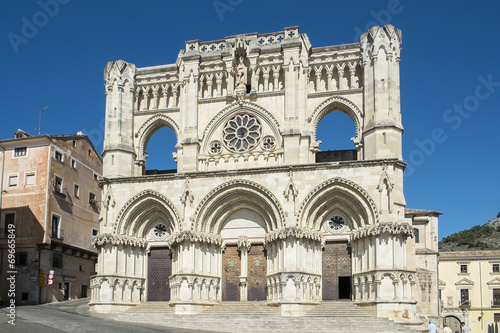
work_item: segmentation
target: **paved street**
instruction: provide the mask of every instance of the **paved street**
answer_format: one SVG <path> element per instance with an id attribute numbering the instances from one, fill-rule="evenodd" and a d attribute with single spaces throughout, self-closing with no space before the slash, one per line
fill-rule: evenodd
<path id="1" fill-rule="evenodd" d="M 0 308 L 0 332 L 39 333 L 53 333 L 60 332 L 83 333 L 95 332 L 104 333 L 118 332 L 123 333 L 135 333 L 139 332 L 144 333 L 160 332 L 183 333 L 210 333 L 209 331 L 191 330 L 144 324 L 124 323 L 112 320 L 109 315 L 99 315 L 88 312 L 88 299 L 65 302 L 30 306 L 20 306 L 16 308 L 16 325 L 14 326 L 8 323 L 7 308 Z"/>

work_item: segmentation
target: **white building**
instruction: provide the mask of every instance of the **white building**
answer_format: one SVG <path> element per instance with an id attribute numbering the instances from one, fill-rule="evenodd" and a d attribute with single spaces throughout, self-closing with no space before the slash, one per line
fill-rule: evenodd
<path id="1" fill-rule="evenodd" d="M 417 258 L 420 254 L 437 263 L 437 247 L 416 250 L 412 225 L 415 214 L 404 215 L 406 203 L 403 192 L 402 132 L 399 85 L 401 31 L 388 26 L 372 28 L 362 36 L 360 43 L 314 48 L 296 26 L 277 33 L 239 35 L 211 42 L 187 41 L 175 64 L 141 68 L 120 60 L 108 63 L 105 71 L 106 89 L 106 129 L 104 147 L 103 207 L 101 213 L 101 234 L 93 240 L 99 251 L 98 274 L 93 277 L 91 307 L 98 312 L 120 311 L 142 302 L 168 299 L 177 313 L 196 313 L 221 301 L 261 300 L 278 307 L 283 315 L 300 315 L 324 300 L 347 298 L 371 311 L 374 315 L 417 323 L 417 315 L 438 315 L 437 267 Z M 323 118 L 334 110 L 347 114 L 355 124 L 354 151 L 320 152 L 316 131 Z M 174 155 L 178 164 L 176 173 L 146 172 L 147 146 L 152 135 L 162 127 L 169 127 L 177 137 Z M 431 221 L 437 234 L 437 214 L 418 210 L 418 219 Z"/>

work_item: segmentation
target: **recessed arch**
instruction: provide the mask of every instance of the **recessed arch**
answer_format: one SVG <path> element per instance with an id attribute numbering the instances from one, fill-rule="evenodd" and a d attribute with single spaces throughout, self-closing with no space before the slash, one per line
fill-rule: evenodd
<path id="1" fill-rule="evenodd" d="M 179 142 L 180 134 L 180 129 L 176 122 L 171 118 L 163 114 L 156 114 L 148 119 L 143 123 L 139 129 L 135 134 L 135 136 L 137 139 L 137 147 L 138 152 L 137 156 L 137 160 L 141 161 L 145 161 L 146 157 L 146 149 L 149 141 L 155 132 L 164 127 L 170 128 L 174 133 L 177 139 L 177 142 Z"/>
<path id="2" fill-rule="evenodd" d="M 128 201 L 122 208 L 116 220 L 114 227 L 114 234 L 118 234 L 139 237 L 145 237 L 151 225 L 161 220 L 167 225 L 168 231 L 171 234 L 178 231 L 179 227 L 180 216 L 171 201 L 161 194 L 152 190 L 146 190 L 137 194 Z"/>
<path id="3" fill-rule="evenodd" d="M 195 218 L 192 228 L 193 231 L 212 234 L 220 234 L 224 221 L 235 212 L 242 209 L 247 209 L 259 215 L 265 223 L 266 233 L 284 226 L 284 212 L 277 199 L 270 191 L 257 183 L 246 180 L 234 180 L 223 184 L 217 187 L 204 197 L 194 214 Z"/>
<path id="4" fill-rule="evenodd" d="M 354 182 L 340 177 L 335 177 L 319 185 L 308 194 L 303 203 L 298 214 L 299 218 L 298 222 L 300 226 L 316 230 L 320 230 L 325 218 L 336 209 L 339 209 L 347 215 L 351 221 L 353 230 L 368 225 L 372 225 L 378 223 L 378 215 L 375 203 L 366 191 Z"/>
<path id="5" fill-rule="evenodd" d="M 316 134 L 317 128 L 322 119 L 331 112 L 336 111 L 340 111 L 344 113 L 350 117 L 353 121 L 356 127 L 356 140 L 360 141 L 361 137 L 361 133 L 363 125 L 363 114 L 361 110 L 357 107 L 355 103 L 346 98 L 339 96 L 332 96 L 321 103 L 314 111 L 309 119 L 312 126 L 311 130 L 314 135 L 314 141 L 318 140 L 317 139 Z"/>

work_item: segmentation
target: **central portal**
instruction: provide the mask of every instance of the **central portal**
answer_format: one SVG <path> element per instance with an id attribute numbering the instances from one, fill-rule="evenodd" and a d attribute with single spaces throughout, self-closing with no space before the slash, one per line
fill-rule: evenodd
<path id="1" fill-rule="evenodd" d="M 351 275 L 351 250 L 347 243 L 343 242 L 327 242 L 323 250 L 322 259 L 322 299 L 325 300 L 351 299 Z"/>
<path id="2" fill-rule="evenodd" d="M 148 260 L 148 280 L 147 289 L 148 287 L 147 298 L 148 301 L 170 301 L 170 293 L 169 278 L 172 274 L 172 259 L 170 250 L 167 248 L 151 248 Z"/>

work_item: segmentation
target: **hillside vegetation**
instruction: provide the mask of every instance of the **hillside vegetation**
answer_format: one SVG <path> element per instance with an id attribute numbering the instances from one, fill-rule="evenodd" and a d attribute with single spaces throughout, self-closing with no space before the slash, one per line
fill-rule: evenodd
<path id="1" fill-rule="evenodd" d="M 470 229 L 461 231 L 444 238 L 439 243 L 439 251 L 452 251 L 475 250 L 493 250 L 500 249 L 500 212 L 498 217 L 481 226 L 479 225 L 475 226 Z"/>

